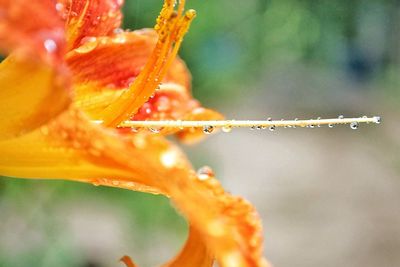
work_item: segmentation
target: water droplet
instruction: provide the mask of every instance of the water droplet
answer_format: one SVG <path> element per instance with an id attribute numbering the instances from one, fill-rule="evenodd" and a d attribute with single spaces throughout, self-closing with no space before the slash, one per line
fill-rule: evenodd
<path id="1" fill-rule="evenodd" d="M 162 163 L 166 168 L 170 168 L 174 167 L 177 163 L 178 157 L 178 155 L 176 151 L 171 149 L 162 154 L 161 155 L 160 159 Z"/>
<path id="2" fill-rule="evenodd" d="M 62 3 L 57 3 L 55 6 L 56 10 L 59 11 L 63 10 L 64 6 Z"/>
<path id="3" fill-rule="evenodd" d="M 160 127 L 149 127 L 149 130 L 153 133 L 161 133 L 159 132 L 163 129 Z"/>
<path id="4" fill-rule="evenodd" d="M 344 119 L 344 116 L 343 115 L 339 115 L 338 118 L 339 119 Z"/>
<path id="5" fill-rule="evenodd" d="M 125 35 L 121 34 L 118 34 L 117 36 L 113 38 L 113 42 L 116 43 L 122 44 L 126 42 L 126 38 Z"/>
<path id="6" fill-rule="evenodd" d="M 374 119 L 376 124 L 380 124 L 381 122 L 382 121 L 380 116 L 374 116 Z"/>
<path id="7" fill-rule="evenodd" d="M 271 131 L 275 131 L 276 130 L 276 126 L 274 125 L 273 125 L 269 127 L 270 132 Z"/>
<path id="8" fill-rule="evenodd" d="M 310 128 L 315 128 L 315 125 L 314 124 L 310 124 L 309 127 Z"/>
<path id="9" fill-rule="evenodd" d="M 270 117 L 266 119 L 268 120 L 266 121 L 272 121 L 272 118 Z"/>
<path id="10" fill-rule="evenodd" d="M 255 130 L 256 128 L 256 126 L 254 125 L 250 127 L 250 130 Z"/>
<path id="11" fill-rule="evenodd" d="M 203 132 L 206 134 L 211 134 L 214 130 L 214 126 L 208 125 L 207 125 L 203 127 Z"/>
<path id="12" fill-rule="evenodd" d="M 118 28 L 114 29 L 113 33 L 115 34 L 119 34 L 123 33 L 123 29 L 121 28 Z"/>
<path id="13" fill-rule="evenodd" d="M 96 180 L 91 183 L 95 186 L 99 186 L 100 185 L 99 181 Z"/>
<path id="14" fill-rule="evenodd" d="M 298 121 L 298 118 L 295 118 L 294 121 Z M 292 125 L 293 128 L 296 128 L 296 125 Z"/>
<path id="15" fill-rule="evenodd" d="M 228 133 L 232 131 L 232 127 L 230 126 L 224 126 L 223 128 L 222 126 L 222 130 L 224 133 Z"/>
<path id="16" fill-rule="evenodd" d="M 117 186 L 119 185 L 119 181 L 115 180 L 113 180 L 112 183 L 112 185 Z"/>
<path id="17" fill-rule="evenodd" d="M 335 126 L 332 124 L 328 124 L 329 129 L 330 128 L 333 128 Z"/>
<path id="18" fill-rule="evenodd" d="M 51 39 L 46 39 L 43 44 L 47 52 L 52 53 L 54 53 L 57 49 L 57 45 L 55 41 Z"/>
<path id="19" fill-rule="evenodd" d="M 197 171 L 197 176 L 199 180 L 203 181 L 215 176 L 215 175 L 212 169 L 208 166 L 204 166 Z"/>
<path id="20" fill-rule="evenodd" d="M 358 129 L 359 127 L 359 123 L 357 122 L 353 122 L 350 124 L 350 128 L 354 130 Z"/>

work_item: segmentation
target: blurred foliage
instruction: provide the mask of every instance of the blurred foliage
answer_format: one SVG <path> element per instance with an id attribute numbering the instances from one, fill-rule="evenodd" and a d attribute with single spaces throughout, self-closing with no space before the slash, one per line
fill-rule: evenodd
<path id="1" fill-rule="evenodd" d="M 234 97 L 238 90 L 247 89 L 256 83 L 262 73 L 279 65 L 308 64 L 318 68 L 324 68 L 344 72 L 349 78 L 359 82 L 375 80 L 380 83 L 375 87 L 387 89 L 389 95 L 393 98 L 393 92 L 400 84 L 399 72 L 400 54 L 400 31 L 398 26 L 400 3 L 395 0 L 340 0 L 336 1 L 292 0 L 253 0 L 233 2 L 229 0 L 209 1 L 192 0 L 188 2 L 188 6 L 198 11 L 198 16 L 185 40 L 181 54 L 189 65 L 194 77 L 195 95 L 202 99 L 218 103 L 219 98 Z M 128 1 L 125 6 L 125 27 L 133 29 L 152 26 L 162 1 L 150 0 L 148 1 Z"/>
<path id="2" fill-rule="evenodd" d="M 221 0 L 189 0 L 187 6 L 197 10 L 198 16 L 185 39 L 181 52 L 193 75 L 194 95 L 214 106 L 239 97 L 245 92 L 265 86 L 258 81 L 263 74 L 277 68 L 286 68 L 299 64 L 308 65 L 315 69 L 326 68 L 333 72 L 342 72 L 351 81 L 362 84 L 369 81 L 374 89 L 381 91 L 394 101 L 399 101 L 400 74 L 400 2 L 395 0 L 319 0 L 251 0 L 243 1 Z M 0 266 L 101 266 L 91 263 L 82 252 L 75 248 L 73 239 L 63 227 L 68 214 L 60 214 L 59 210 L 68 203 L 84 202 L 89 199 L 95 202 L 105 203 L 123 212 L 128 221 L 136 221 L 128 230 L 136 234 L 134 240 L 127 238 L 131 242 L 139 243 L 149 250 L 152 246 L 151 238 L 154 232 L 164 231 L 183 239 L 185 224 L 172 208 L 167 198 L 109 188 L 100 188 L 84 184 L 56 181 L 32 181 L 0 178 L 0 207 L 1 213 L 0 232 L 5 232 L 11 217 L 17 215 L 16 220 L 25 219 L 22 228 L 30 228 L 40 231 L 49 240 L 20 253 L 8 251 L 14 246 L 0 243 Z M 124 28 L 134 29 L 152 27 L 162 4 L 162 0 L 126 0 Z M 14 247 L 18 247 L 18 243 L 35 242 L 35 238 L 15 240 Z M 11 237 L 21 238 L 21 233 L 10 233 Z M 129 236 L 129 232 L 123 234 Z"/>

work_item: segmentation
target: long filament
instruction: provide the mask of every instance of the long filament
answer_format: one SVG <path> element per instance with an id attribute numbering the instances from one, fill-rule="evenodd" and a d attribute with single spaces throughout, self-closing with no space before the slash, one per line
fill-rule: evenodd
<path id="1" fill-rule="evenodd" d="M 364 116 L 359 118 L 342 118 L 342 117 L 331 119 L 317 119 L 301 120 L 297 119 L 291 120 L 226 120 L 200 121 L 183 121 L 179 120 L 173 121 L 134 121 L 130 120 L 122 122 L 118 127 L 133 128 L 149 128 L 153 127 L 158 128 L 200 128 L 209 127 L 222 128 L 227 127 L 234 128 L 247 127 L 260 129 L 272 127 L 317 127 L 325 125 L 331 126 L 336 125 L 349 124 L 354 126 L 363 123 L 372 123 L 379 124 L 381 120 L 380 116 L 368 117 Z M 93 121 L 96 123 L 103 123 L 100 121 Z"/>

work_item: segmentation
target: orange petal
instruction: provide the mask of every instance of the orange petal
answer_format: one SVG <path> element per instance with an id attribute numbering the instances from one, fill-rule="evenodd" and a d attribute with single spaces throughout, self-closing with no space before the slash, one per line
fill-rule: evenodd
<path id="1" fill-rule="evenodd" d="M 66 24 L 68 45 L 69 50 L 79 46 L 83 38 L 88 37 L 93 37 L 110 35 L 114 30 L 120 27 L 122 19 L 121 7 L 123 4 L 123 0 L 57 0 L 57 7 Z"/>
<path id="2" fill-rule="evenodd" d="M 262 226 L 254 207 L 242 198 L 233 196 L 225 192 L 218 181 L 213 177 L 205 177 L 199 176 L 196 182 L 182 181 L 175 183 L 180 186 L 171 186 L 168 191 L 176 206 L 189 220 L 191 224 L 200 234 L 201 238 L 208 248 L 215 256 L 220 266 L 225 267 L 235 266 L 252 267 L 270 266 L 262 256 Z"/>
<path id="3" fill-rule="evenodd" d="M 212 255 L 215 255 L 221 267 L 237 266 L 252 267 L 267 266 L 261 255 L 261 225 L 253 207 L 243 200 L 225 193 L 216 179 L 212 177 L 204 178 L 197 177 L 186 159 L 179 150 L 158 136 L 138 134 L 124 136 L 91 123 L 78 111 L 71 109 L 49 124 L 27 135 L 0 143 L 0 175 L 33 178 L 60 178 L 102 185 L 112 186 L 155 193 L 162 193 L 171 197 L 176 206 L 188 219 L 191 225 Z M 176 261 L 188 259 L 189 250 L 184 251 Z M 194 244 L 189 238 L 189 248 Z M 195 250 L 200 249 L 202 245 L 198 245 Z"/>
<path id="4" fill-rule="evenodd" d="M 176 120 L 181 119 L 189 112 L 195 108 L 199 106 L 198 101 L 194 100 L 186 88 L 180 85 L 173 83 L 166 83 L 162 84 L 152 97 L 145 103 L 131 119 L 139 121 L 142 120 Z"/>
<path id="5" fill-rule="evenodd" d="M 18 49 L 19 54 L 24 54 L 39 55 L 44 57 L 49 60 L 57 59 L 61 59 L 65 50 L 64 29 L 64 25 L 56 10 L 56 6 L 53 0 L 30 1 L 24 0 L 0 0 L 0 49 L 4 52 L 9 52 L 13 50 L 15 55 L 15 49 Z"/>
<path id="6" fill-rule="evenodd" d="M 36 128 L 47 122 L 66 109 L 70 101 L 69 95 L 67 89 L 68 87 L 67 76 L 62 69 L 55 69 L 39 61 L 24 60 L 10 56 L 0 64 L 0 131 L 0 139 L 9 138 L 23 134 Z"/>
<path id="7" fill-rule="evenodd" d="M 100 90 L 104 88 L 123 89 L 128 88 L 142 70 L 149 59 L 157 41 L 157 36 L 151 29 L 131 32 L 123 32 L 109 37 L 89 38 L 83 45 L 69 53 L 66 58 L 68 64 L 74 75 L 76 84 L 81 84 L 92 83 L 95 88 L 93 90 Z M 190 80 L 190 75 L 182 60 L 176 59 L 167 75 L 164 82 L 173 82 L 189 88 Z"/>

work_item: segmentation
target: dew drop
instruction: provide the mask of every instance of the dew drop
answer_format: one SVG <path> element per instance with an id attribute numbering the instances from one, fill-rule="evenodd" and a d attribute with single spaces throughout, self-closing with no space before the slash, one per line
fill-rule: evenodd
<path id="1" fill-rule="evenodd" d="M 119 181 L 113 180 L 112 183 L 112 185 L 117 186 L 119 185 Z"/>
<path id="2" fill-rule="evenodd" d="M 298 118 L 295 118 L 294 121 L 298 121 Z M 296 125 L 291 126 L 295 129 L 296 127 Z"/>
<path id="3" fill-rule="evenodd" d="M 163 129 L 160 127 L 149 127 L 149 131 L 153 133 L 161 133 L 159 132 Z"/>
<path id="4" fill-rule="evenodd" d="M 206 134 L 211 134 L 214 130 L 214 126 L 208 125 L 207 125 L 203 127 L 203 132 Z"/>
<path id="5" fill-rule="evenodd" d="M 380 124 L 381 122 L 381 117 L 379 116 L 374 116 L 374 119 L 376 124 Z"/>
<path id="6" fill-rule="evenodd" d="M 222 126 L 222 131 L 225 133 L 230 133 L 232 131 L 232 127 L 230 126 L 224 126 L 223 128 Z"/>
<path id="7" fill-rule="evenodd" d="M 315 125 L 314 124 L 310 124 L 309 127 L 310 128 L 315 128 Z"/>
<path id="8" fill-rule="evenodd" d="M 344 116 L 343 115 L 339 115 L 338 118 L 339 119 L 344 119 Z"/>
<path id="9" fill-rule="evenodd" d="M 329 129 L 330 128 L 333 128 L 335 126 L 332 124 L 328 124 Z"/>
<path id="10" fill-rule="evenodd" d="M 56 10 L 59 11 L 63 10 L 64 6 L 62 3 L 57 3 L 55 6 Z"/>
<path id="11" fill-rule="evenodd" d="M 208 166 L 204 166 L 197 171 L 197 176 L 199 180 L 203 181 L 215 176 L 215 175 L 212 169 Z"/>
<path id="12" fill-rule="evenodd" d="M 350 128 L 354 130 L 357 130 L 359 127 L 359 123 L 357 122 L 353 122 L 350 124 Z"/>
<path id="13" fill-rule="evenodd" d="M 250 130 L 255 130 L 256 128 L 256 126 L 254 125 L 250 127 Z"/>
<path id="14" fill-rule="evenodd" d="M 113 33 L 115 34 L 119 34 L 123 33 L 123 29 L 121 28 L 118 28 L 114 29 Z"/>
<path id="15" fill-rule="evenodd" d="M 55 41 L 51 39 L 46 39 L 43 44 L 47 52 L 52 53 L 54 53 L 57 49 L 57 45 Z"/>
<path id="16" fill-rule="evenodd" d="M 274 125 L 273 125 L 269 127 L 270 132 L 271 131 L 275 131 L 276 130 L 276 126 Z"/>
<path id="17" fill-rule="evenodd" d="M 96 180 L 92 182 L 93 185 L 97 187 L 98 186 L 100 185 L 99 181 Z"/>
<path id="18" fill-rule="evenodd" d="M 177 164 L 178 158 L 178 154 L 173 150 L 169 150 L 160 155 L 162 156 L 160 158 L 162 164 L 167 168 L 171 168 L 175 166 Z"/>
<path id="19" fill-rule="evenodd" d="M 117 43 L 122 44 L 126 42 L 126 38 L 123 34 L 119 34 L 114 38 L 113 39 L 114 43 Z"/>

